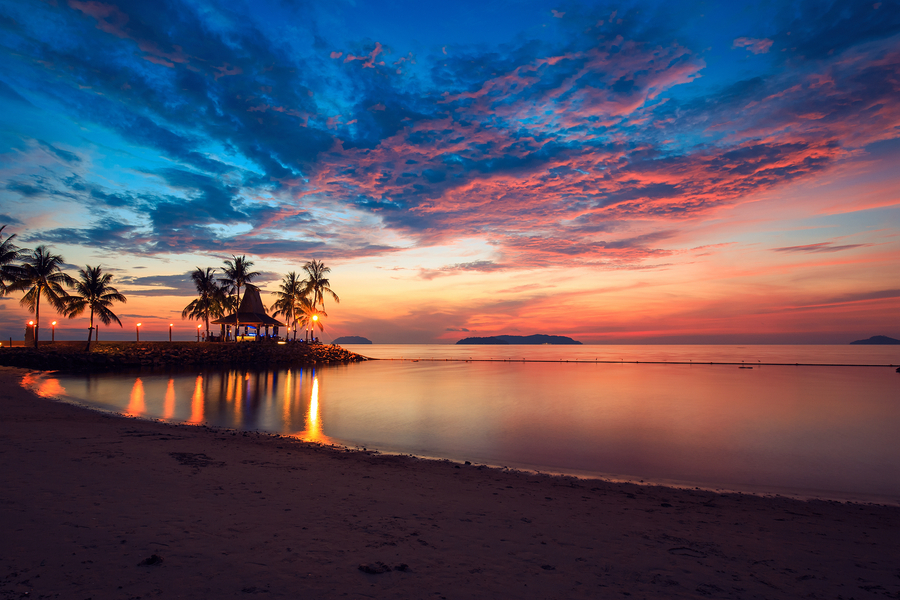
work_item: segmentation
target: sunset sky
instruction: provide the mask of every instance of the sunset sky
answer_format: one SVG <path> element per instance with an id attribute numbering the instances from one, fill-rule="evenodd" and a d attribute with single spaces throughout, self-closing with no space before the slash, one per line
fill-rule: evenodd
<path id="1" fill-rule="evenodd" d="M 115 307 L 125 329 L 101 329 L 101 339 L 132 339 L 138 320 L 149 338 L 164 339 L 170 321 L 185 340 L 197 326 L 179 317 L 195 291 L 187 273 L 244 254 L 256 264 L 266 303 L 282 275 L 312 259 L 325 260 L 342 303 L 327 302 L 326 339 L 359 334 L 379 343 L 451 343 L 465 336 L 542 333 L 567 335 L 587 343 L 843 343 L 877 334 L 900 338 L 900 4 L 896 2 L 542 2 L 489 0 L 457 2 L 386 1 L 0 0 L 0 222 L 23 248 L 47 243 L 75 269 L 98 264 L 112 272 L 129 303 Z M 0 337 L 21 339 L 28 314 L 15 294 L 0 301 Z M 65 320 L 60 337 L 84 338 L 87 318 Z"/>

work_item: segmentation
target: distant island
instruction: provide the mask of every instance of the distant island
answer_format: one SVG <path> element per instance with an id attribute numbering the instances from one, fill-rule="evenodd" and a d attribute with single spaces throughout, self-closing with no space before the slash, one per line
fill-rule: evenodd
<path id="1" fill-rule="evenodd" d="M 851 345 L 900 345 L 900 340 L 885 336 L 877 335 L 867 339 L 850 342 Z"/>
<path id="2" fill-rule="evenodd" d="M 373 342 L 365 337 L 357 336 L 342 336 L 335 339 L 333 343 L 338 345 L 343 344 L 373 344 Z"/>
<path id="3" fill-rule="evenodd" d="M 473 337 L 465 338 L 455 343 L 458 345 L 463 344 L 482 345 L 581 345 L 581 342 L 565 336 L 560 336 L 540 334 L 526 336 L 506 335 L 502 335 L 486 337 Z"/>

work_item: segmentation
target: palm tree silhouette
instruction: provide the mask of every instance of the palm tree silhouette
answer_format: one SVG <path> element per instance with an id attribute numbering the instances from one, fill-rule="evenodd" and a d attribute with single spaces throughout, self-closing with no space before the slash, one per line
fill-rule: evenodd
<path id="1" fill-rule="evenodd" d="M 314 305 L 320 305 L 324 311 L 324 294 L 330 294 L 336 303 L 340 302 L 338 295 L 330 288 L 330 282 L 326 275 L 331 272 L 330 268 L 325 266 L 322 261 L 314 260 L 303 265 L 303 270 L 307 273 L 307 277 L 304 281 L 307 295 L 311 293 L 313 297 L 312 301 Z"/>
<path id="2" fill-rule="evenodd" d="M 298 312 L 298 305 L 305 295 L 303 282 L 295 272 L 290 272 L 283 277 L 279 290 L 271 293 L 277 296 L 277 299 L 273 306 L 275 310 L 273 316 L 284 315 L 288 323 L 294 325 L 294 338 L 296 341 L 296 324 Z"/>
<path id="3" fill-rule="evenodd" d="M 235 341 L 237 341 L 237 333 L 239 329 L 239 317 L 240 297 L 241 287 L 246 285 L 255 277 L 259 276 L 260 272 L 251 272 L 250 269 L 254 263 L 247 260 L 245 256 L 239 258 L 233 255 L 233 260 L 228 260 L 224 261 L 226 266 L 223 270 L 226 277 L 223 281 L 235 288 L 236 292 L 235 313 L 236 317 L 235 324 Z"/>
<path id="4" fill-rule="evenodd" d="M 229 287 L 221 287 L 215 277 L 216 269 L 207 267 L 205 271 L 198 266 L 190 275 L 199 296 L 186 306 L 182 312 L 182 319 L 195 319 L 204 321 L 206 329 L 206 339 L 209 340 L 209 323 L 210 317 L 216 318 L 224 316 L 226 308 L 226 299 Z"/>
<path id="5" fill-rule="evenodd" d="M 323 310 L 318 309 L 313 302 L 308 297 L 302 296 L 297 306 L 298 312 L 298 322 L 305 330 L 306 341 L 311 341 L 310 330 L 313 330 L 313 338 L 314 336 L 314 328 L 317 325 L 321 332 L 325 329 L 322 321 L 322 317 L 327 317 L 327 313 Z"/>
<path id="6" fill-rule="evenodd" d="M 67 304 L 66 313 L 69 318 L 74 318 L 90 308 L 90 320 L 89 333 L 86 350 L 89 350 L 94 329 L 94 315 L 105 325 L 110 325 L 113 321 L 122 326 L 120 319 L 109 309 L 113 302 L 127 302 L 126 298 L 115 288 L 110 285 L 112 278 L 111 273 L 102 273 L 101 266 L 93 267 L 89 265 L 79 271 L 79 277 L 74 283 L 73 287 L 75 293 L 70 296 Z"/>
<path id="7" fill-rule="evenodd" d="M 12 284 L 20 276 L 21 268 L 13 263 L 20 259 L 22 254 L 21 250 L 13 243 L 16 233 L 8 236 L 4 241 L 0 235 L 0 298 L 6 295 L 11 291 L 8 284 Z M 0 229 L 1 234 L 6 225 L 3 225 Z"/>
<path id="8" fill-rule="evenodd" d="M 72 277 L 61 270 L 63 259 L 60 255 L 51 254 L 46 246 L 42 245 L 22 257 L 23 263 L 20 268 L 19 276 L 8 288 L 12 291 L 26 291 L 19 303 L 35 314 L 34 337 L 34 347 L 38 348 L 38 340 L 40 317 L 40 300 L 42 296 L 59 312 L 65 311 L 69 297 L 63 286 L 74 287 L 75 281 Z"/>

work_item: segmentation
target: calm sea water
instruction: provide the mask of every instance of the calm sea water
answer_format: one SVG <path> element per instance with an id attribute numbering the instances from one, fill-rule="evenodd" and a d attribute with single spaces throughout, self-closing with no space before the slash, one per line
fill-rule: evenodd
<path id="1" fill-rule="evenodd" d="M 900 375 L 887 366 L 797 366 L 793 363 L 870 365 L 900 364 L 900 348 L 843 346 L 371 346 L 349 347 L 367 356 L 397 359 L 311 369 L 152 371 L 128 374 L 52 375 L 27 377 L 25 384 L 43 395 L 64 397 L 129 415 L 294 435 L 306 440 L 548 472 L 713 488 L 900 503 Z M 751 369 L 708 362 L 742 362 Z M 653 361 L 698 363 L 694 364 L 645 364 Z M 559 361 L 621 361 L 617 364 Z M 759 366 L 763 363 L 789 363 L 793 366 Z M 510 362 L 479 362 L 496 358 Z"/>

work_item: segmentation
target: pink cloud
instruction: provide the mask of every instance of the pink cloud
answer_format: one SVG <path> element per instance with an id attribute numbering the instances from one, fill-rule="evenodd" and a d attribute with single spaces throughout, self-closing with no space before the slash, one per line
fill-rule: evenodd
<path id="1" fill-rule="evenodd" d="M 772 39 L 758 39 L 741 37 L 734 39 L 732 48 L 745 48 L 755 54 L 763 54 L 768 53 L 773 43 Z"/>

